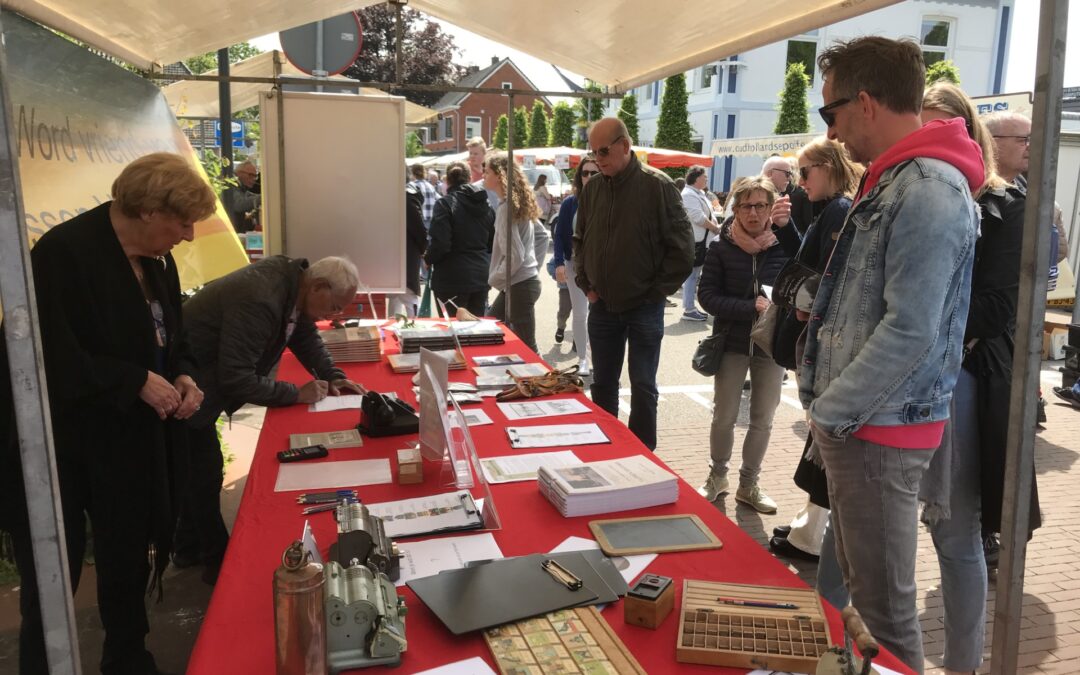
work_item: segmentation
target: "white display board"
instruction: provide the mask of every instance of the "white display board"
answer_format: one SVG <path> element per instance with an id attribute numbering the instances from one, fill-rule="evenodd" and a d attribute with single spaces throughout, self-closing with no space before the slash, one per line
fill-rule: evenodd
<path id="1" fill-rule="evenodd" d="M 277 92 L 265 92 L 260 95 L 261 115 L 262 187 L 267 255 L 282 254 L 314 260 L 330 255 L 346 256 L 356 264 L 362 281 L 372 292 L 395 293 L 405 290 L 405 210 L 404 101 L 403 97 L 287 92 L 279 103 Z"/>

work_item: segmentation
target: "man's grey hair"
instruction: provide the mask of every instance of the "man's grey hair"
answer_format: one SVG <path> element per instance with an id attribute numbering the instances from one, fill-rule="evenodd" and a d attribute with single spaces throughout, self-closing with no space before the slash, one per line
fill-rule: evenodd
<path id="1" fill-rule="evenodd" d="M 331 256 L 320 259 L 310 265 L 305 273 L 311 281 L 324 280 L 328 282 L 333 292 L 344 292 L 351 289 L 355 291 L 361 284 L 356 266 L 347 258 Z"/>
<path id="2" fill-rule="evenodd" d="M 980 117 L 992 135 L 1001 131 L 1003 126 L 1008 122 L 1017 121 L 1022 121 L 1030 123 L 1030 117 L 1014 111 L 997 111 Z"/>

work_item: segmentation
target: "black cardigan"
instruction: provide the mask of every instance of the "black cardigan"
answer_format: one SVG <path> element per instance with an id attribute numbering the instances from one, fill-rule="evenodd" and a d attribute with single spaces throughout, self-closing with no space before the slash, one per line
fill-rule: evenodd
<path id="1" fill-rule="evenodd" d="M 94 494 L 92 518 L 96 529 L 108 528 L 116 545 L 144 548 L 152 543 L 156 551 L 156 572 L 160 574 L 168 560 L 180 481 L 183 477 L 186 433 L 181 421 L 161 421 L 154 410 L 139 398 L 139 392 L 157 363 L 154 321 L 139 284 L 111 224 L 108 202 L 51 229 L 34 246 L 31 255 L 61 495 Z M 169 254 L 159 259 L 141 258 L 144 277 L 162 307 L 166 334 L 164 378 L 172 382 L 181 374 L 193 375 L 194 363 L 181 326 L 180 287 L 175 261 Z M 7 438 L 0 451 L 0 518 L 7 526 L 26 527 L 26 509 L 14 429 L 11 388 L 3 387 L 0 421 Z M 8 368 L 6 345 L 0 343 L 0 367 Z"/>

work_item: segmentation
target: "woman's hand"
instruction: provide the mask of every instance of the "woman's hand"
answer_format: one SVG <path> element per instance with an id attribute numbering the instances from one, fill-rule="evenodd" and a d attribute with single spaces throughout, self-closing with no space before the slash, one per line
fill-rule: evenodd
<path id="1" fill-rule="evenodd" d="M 771 222 L 778 227 L 785 227 L 790 221 L 790 214 L 791 210 L 790 197 L 785 195 L 777 199 L 774 204 L 771 214 Z"/>
<path id="2" fill-rule="evenodd" d="M 146 381 L 139 392 L 139 397 L 154 410 L 160 419 L 164 420 L 178 408 L 181 402 L 181 395 L 172 384 L 156 373 L 148 371 Z"/>
<path id="3" fill-rule="evenodd" d="M 763 296 L 757 296 L 755 300 L 755 309 L 759 315 L 766 311 L 771 304 L 770 300 Z"/>
<path id="4" fill-rule="evenodd" d="M 173 385 L 175 389 L 179 394 L 181 398 L 180 404 L 173 413 L 173 418 L 182 420 L 190 418 L 201 406 L 204 397 L 204 393 L 199 388 L 191 377 L 187 375 L 180 375 L 174 381 Z"/>
<path id="5" fill-rule="evenodd" d="M 560 265 L 555 268 L 555 280 L 559 283 L 567 283 L 566 269 L 565 265 Z"/>
<path id="6" fill-rule="evenodd" d="M 367 393 L 366 388 L 359 384 L 347 378 L 340 378 L 334 380 L 329 383 L 328 390 L 330 395 L 339 395 L 345 392 L 351 392 L 355 394 L 363 395 Z"/>

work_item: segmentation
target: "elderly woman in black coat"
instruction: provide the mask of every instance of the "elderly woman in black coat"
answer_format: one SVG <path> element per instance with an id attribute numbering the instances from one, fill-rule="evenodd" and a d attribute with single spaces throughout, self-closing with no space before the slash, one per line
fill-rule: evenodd
<path id="1" fill-rule="evenodd" d="M 131 162 L 112 185 L 113 199 L 49 230 L 31 252 L 72 588 L 79 586 L 88 516 L 93 538 L 98 602 L 105 635 L 101 666 L 102 673 L 156 674 L 155 661 L 143 644 L 149 629 L 143 595 L 160 580 L 168 559 L 174 522 L 175 479 L 182 475 L 184 423 L 201 405 L 202 393 L 190 375 L 194 367 L 182 332 L 179 277 L 170 249 L 195 237 L 194 223 L 212 214 L 216 203 L 210 187 L 187 161 L 175 154 L 155 153 Z M 14 428 L 12 390 L 0 388 L 0 426 L 8 435 L 0 449 L 0 527 L 12 533 L 21 581 L 20 673 L 48 672 L 17 437 Z M 0 342 L 0 367 L 7 368 L 7 351 Z"/>

